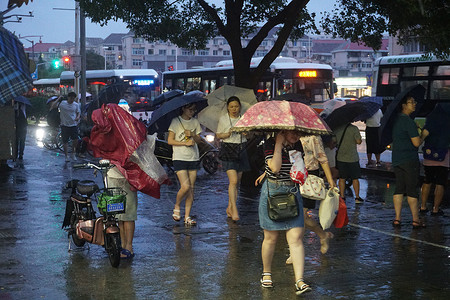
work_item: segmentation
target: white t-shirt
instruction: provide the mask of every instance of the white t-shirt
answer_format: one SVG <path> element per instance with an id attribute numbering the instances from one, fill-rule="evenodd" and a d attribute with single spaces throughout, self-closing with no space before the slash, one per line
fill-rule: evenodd
<path id="1" fill-rule="evenodd" d="M 69 127 L 77 126 L 78 122 L 79 121 L 75 121 L 77 115 L 81 114 L 80 107 L 78 103 L 74 102 L 70 104 L 65 100 L 61 102 L 59 106 L 61 122 L 61 125 Z"/>
<path id="2" fill-rule="evenodd" d="M 217 133 L 228 133 L 231 128 L 236 124 L 241 117 L 236 118 L 232 118 L 227 114 L 225 114 L 220 117 L 218 125 Z M 239 144 L 247 141 L 246 137 L 241 134 L 233 132 L 229 138 L 223 139 L 223 142 L 230 143 L 234 143 Z M 242 136 L 242 141 L 241 139 Z"/>
<path id="3" fill-rule="evenodd" d="M 374 115 L 366 120 L 366 126 L 369 127 L 380 127 L 381 125 L 381 119 L 383 116 L 383 114 L 380 108 Z"/>
<path id="4" fill-rule="evenodd" d="M 199 122 L 196 118 L 192 118 L 189 120 L 185 120 L 180 117 L 175 117 L 172 121 L 169 127 L 168 131 L 174 132 L 175 136 L 175 141 L 182 141 L 186 140 L 185 130 L 190 130 L 196 135 L 200 134 L 202 130 Z M 173 146 L 173 153 L 172 160 L 189 161 L 199 161 L 199 151 L 196 143 L 192 146 Z"/>

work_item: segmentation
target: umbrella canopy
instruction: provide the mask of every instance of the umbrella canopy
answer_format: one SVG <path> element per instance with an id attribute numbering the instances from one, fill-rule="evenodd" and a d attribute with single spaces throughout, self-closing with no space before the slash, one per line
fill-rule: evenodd
<path id="1" fill-rule="evenodd" d="M 19 96 L 15 98 L 14 97 L 14 101 L 22 103 L 26 105 L 32 106 L 32 105 L 29 99 L 23 96 Z"/>
<path id="2" fill-rule="evenodd" d="M 382 117 L 381 121 L 381 125 L 380 146 L 385 147 L 392 142 L 392 128 L 396 118 L 398 114 L 401 110 L 401 104 L 402 99 L 408 96 L 412 96 L 415 100 L 417 102 L 416 107 L 416 111 L 409 116 L 413 119 L 417 113 L 420 109 L 424 102 L 424 97 L 426 89 L 422 85 L 418 84 L 409 87 L 401 91 L 388 106 Z"/>
<path id="3" fill-rule="evenodd" d="M 426 138 L 425 143 L 429 143 L 439 149 L 450 147 L 450 130 L 450 103 L 438 103 L 432 111 L 426 118 L 426 122 L 424 128 L 430 132 L 430 135 Z"/>
<path id="4" fill-rule="evenodd" d="M 221 116 L 228 113 L 227 108 L 227 102 L 230 97 L 234 96 L 238 97 L 241 103 L 241 114 L 245 113 L 248 109 L 248 108 L 257 103 L 257 100 L 253 90 L 228 85 L 224 85 L 214 91 L 210 94 L 205 97 L 208 99 L 208 107 L 207 107 L 199 113 L 198 118 L 199 122 L 206 127 L 216 133 L 218 125 L 218 122 Z"/>
<path id="5" fill-rule="evenodd" d="M 50 97 L 47 101 L 46 104 L 48 104 L 53 101 L 59 98 L 57 97 L 59 96 L 54 96 Z"/>
<path id="6" fill-rule="evenodd" d="M 2 105 L 16 97 L 23 94 L 32 88 L 32 81 L 28 65 L 28 61 L 26 57 L 22 43 L 10 32 L 0 25 L 0 104 Z"/>
<path id="7" fill-rule="evenodd" d="M 176 89 L 164 93 L 160 95 L 155 98 L 154 99 L 152 103 L 153 106 L 157 106 L 162 104 L 167 101 L 179 96 L 183 95 L 184 93 L 182 90 Z"/>
<path id="8" fill-rule="evenodd" d="M 256 104 L 249 108 L 247 111 L 231 130 L 238 132 L 253 130 L 269 131 L 274 130 L 296 130 L 313 134 L 327 134 L 331 131 L 327 124 L 322 120 L 314 109 L 309 106 L 298 102 L 278 101 L 272 100 L 274 101 L 263 101 Z"/>
<path id="9" fill-rule="evenodd" d="M 326 118 L 328 116 L 336 109 L 345 105 L 347 101 L 343 100 L 331 99 L 326 101 L 325 101 L 323 105 L 323 110 L 320 114 L 320 115 L 322 118 Z"/>
<path id="10" fill-rule="evenodd" d="M 364 103 L 366 106 L 366 111 L 367 111 L 366 115 L 361 116 L 362 120 L 365 120 L 371 117 L 383 106 L 383 102 L 382 97 L 363 97 L 365 98 L 361 98 L 358 102 L 360 103 Z"/>
<path id="11" fill-rule="evenodd" d="M 367 113 L 366 104 L 358 102 L 352 102 L 336 109 L 329 115 L 325 119 L 325 121 L 332 130 L 334 130 L 340 127 L 356 121 L 362 120 L 362 119 Z"/>
<path id="12" fill-rule="evenodd" d="M 180 110 L 183 106 L 191 104 L 196 104 L 197 112 L 201 111 L 203 109 L 208 105 L 207 100 L 202 92 L 198 91 L 192 91 L 182 96 L 176 97 L 165 103 L 159 108 L 152 113 L 152 116 L 148 126 L 148 130 L 151 135 L 156 132 L 160 133 L 163 132 L 167 132 L 170 125 L 172 119 L 180 115 Z"/>

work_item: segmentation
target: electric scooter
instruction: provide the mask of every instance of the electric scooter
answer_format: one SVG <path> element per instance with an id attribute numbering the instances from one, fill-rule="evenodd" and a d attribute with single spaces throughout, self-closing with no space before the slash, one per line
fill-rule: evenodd
<path id="1" fill-rule="evenodd" d="M 89 163 L 77 164 L 73 165 L 73 169 L 85 169 L 90 168 L 101 172 L 103 181 L 104 188 L 100 189 L 94 181 L 88 180 L 72 180 L 66 183 L 66 188 L 71 188 L 71 194 L 66 203 L 66 207 L 65 216 L 62 227 L 68 232 L 69 244 L 69 251 L 71 251 L 71 246 L 70 237 L 74 245 L 78 247 L 83 247 L 86 242 L 103 246 L 108 254 L 110 262 L 113 267 L 118 267 L 120 260 L 121 242 L 118 221 L 115 215 L 125 212 L 126 196 L 126 192 L 119 187 L 108 187 L 107 176 L 107 171 L 115 166 L 108 160 L 100 160 L 98 164 Z M 98 210 L 101 216 L 97 217 L 93 205 L 94 200 L 97 204 Z"/>

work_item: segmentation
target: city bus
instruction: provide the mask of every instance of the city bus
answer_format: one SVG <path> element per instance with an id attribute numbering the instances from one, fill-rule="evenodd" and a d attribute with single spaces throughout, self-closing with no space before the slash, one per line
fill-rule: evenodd
<path id="1" fill-rule="evenodd" d="M 48 78 L 46 79 L 41 79 L 33 81 L 33 92 L 36 96 L 47 97 L 55 96 L 60 94 L 60 78 Z"/>
<path id="2" fill-rule="evenodd" d="M 419 55 L 385 56 L 375 60 L 373 76 L 374 80 L 372 88 L 372 96 L 379 96 L 383 97 L 385 107 L 394 99 L 397 94 L 407 87 L 419 84 L 423 85 L 426 89 L 424 105 L 420 108 L 419 116 L 425 116 L 433 109 L 436 103 L 446 101 L 450 101 L 450 61 L 438 59 L 433 56 Z"/>
<path id="3" fill-rule="evenodd" d="M 126 90 L 123 96 L 127 103 L 131 105 L 138 102 L 148 102 L 160 94 L 160 85 L 158 73 L 152 69 L 115 69 L 113 70 L 90 70 L 86 71 L 86 91 L 92 95 L 93 99 L 97 96 L 104 87 L 114 84 L 121 84 L 125 86 Z M 60 76 L 61 94 L 65 95 L 74 90 L 74 71 L 63 71 Z"/>
<path id="4" fill-rule="evenodd" d="M 333 71 L 331 66 L 325 64 L 309 63 L 298 63 L 295 58 L 283 57 L 278 57 L 267 70 L 254 90 L 258 100 L 262 100 L 279 99 L 303 102 L 309 104 L 323 102 L 334 97 L 336 86 L 333 82 Z M 163 87 L 164 91 L 178 89 L 188 92 L 192 90 L 201 90 L 207 94 L 226 84 L 230 85 L 234 85 L 234 72 L 232 60 L 225 60 L 217 63 L 215 67 L 172 71 L 167 71 L 163 73 Z M 262 58 L 255 58 L 251 60 L 251 67 L 254 68 L 261 62 Z"/>

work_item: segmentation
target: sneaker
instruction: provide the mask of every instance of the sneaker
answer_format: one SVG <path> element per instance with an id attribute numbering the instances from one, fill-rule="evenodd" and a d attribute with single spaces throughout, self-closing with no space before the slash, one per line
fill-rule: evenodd
<path id="1" fill-rule="evenodd" d="M 358 197 L 357 198 L 356 196 L 355 201 L 356 204 L 360 204 L 364 202 L 364 200 L 362 198 Z"/>
<path id="2" fill-rule="evenodd" d="M 381 167 L 381 162 L 377 162 L 376 165 L 376 167 Z"/>
<path id="3" fill-rule="evenodd" d="M 77 161 L 77 158 L 75 154 L 72 154 L 72 157 L 73 161 Z"/>

